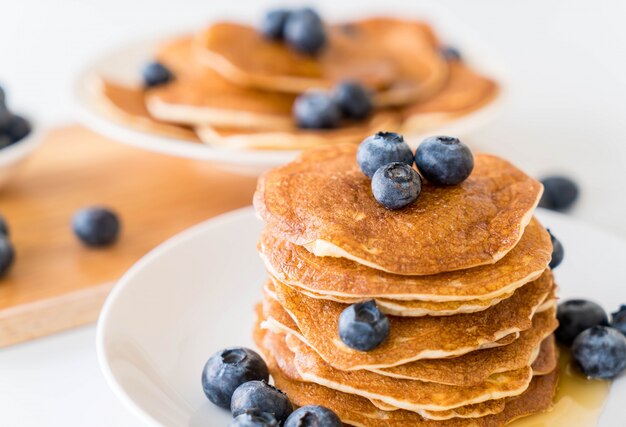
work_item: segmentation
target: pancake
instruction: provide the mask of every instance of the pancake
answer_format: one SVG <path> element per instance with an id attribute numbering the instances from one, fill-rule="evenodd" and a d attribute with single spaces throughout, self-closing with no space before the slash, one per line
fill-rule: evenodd
<path id="1" fill-rule="evenodd" d="M 380 410 L 367 399 L 356 395 L 341 392 L 315 384 L 298 380 L 298 375 L 289 360 L 279 359 L 282 351 L 270 350 L 261 342 L 256 341 L 268 362 L 271 374 L 277 387 L 286 393 L 294 405 L 301 406 L 312 404 L 325 406 L 333 410 L 341 419 L 345 423 L 357 426 L 403 426 L 407 425 L 420 426 L 445 427 L 462 426 L 489 427 L 502 426 L 520 417 L 547 410 L 551 407 L 558 377 L 558 370 L 554 370 L 551 374 L 534 378 L 525 392 L 518 397 L 507 400 L 503 411 L 495 414 L 469 420 L 462 418 L 453 418 L 448 420 L 438 421 L 426 420 L 417 413 L 404 410 L 388 411 Z"/>
<path id="2" fill-rule="evenodd" d="M 439 302 L 412 300 L 410 301 L 381 298 L 375 300 L 380 310 L 384 313 L 390 315 L 406 317 L 437 316 L 445 316 L 464 313 L 470 313 L 484 310 L 511 296 L 513 292 L 488 300 L 450 301 Z M 358 299 L 329 296 L 314 293 L 295 287 L 290 286 L 299 292 L 310 298 L 327 300 L 338 302 L 342 304 L 350 304 L 367 300 L 362 298 Z M 265 292 L 274 293 L 274 289 L 273 282 L 279 280 L 270 275 L 270 281 L 266 285 Z M 290 285 L 281 282 L 285 287 Z"/>
<path id="3" fill-rule="evenodd" d="M 533 361 L 532 367 L 534 375 L 546 375 L 556 369 L 558 364 L 558 349 L 553 335 L 543 340 L 542 342 L 540 351 L 537 358 Z"/>
<path id="4" fill-rule="evenodd" d="M 449 78 L 446 84 L 436 95 L 425 101 L 411 104 L 403 107 L 402 112 L 403 122 L 402 131 L 407 134 L 416 133 L 421 133 L 479 109 L 492 102 L 498 94 L 499 90 L 497 83 L 491 79 L 481 75 L 459 61 L 450 62 L 449 72 Z"/>
<path id="5" fill-rule="evenodd" d="M 453 418 L 476 418 L 499 413 L 503 411 L 505 407 L 506 399 L 493 400 L 442 411 L 422 411 L 421 416 L 428 420 L 447 420 Z M 396 411 L 400 409 L 388 405 L 380 401 L 374 400 L 369 401 L 377 408 L 384 411 Z"/>
<path id="6" fill-rule="evenodd" d="M 392 273 L 408 275 L 429 275 L 495 263 L 506 255 L 519 241 L 542 192 L 542 185 L 499 157 L 482 154 L 475 155 L 475 167 L 469 178 L 459 185 L 451 187 L 436 187 L 424 181 L 420 196 L 415 203 L 401 210 L 391 211 L 384 208 L 372 197 L 370 179 L 361 172 L 356 161 L 357 145 L 337 145 L 307 151 L 291 163 L 267 172 L 259 179 L 254 199 L 255 208 L 277 236 L 298 245 L 303 245 L 317 256 L 330 256 L 347 258 L 372 268 Z"/>
<path id="7" fill-rule="evenodd" d="M 437 359 L 465 354 L 495 342 L 507 335 L 529 329 L 532 325 L 532 316 L 549 294 L 553 285 L 551 273 L 547 271 L 541 277 L 517 290 L 512 297 L 486 310 L 476 313 L 439 317 L 421 317 L 413 318 L 389 316 L 390 326 L 390 335 L 379 347 L 367 352 L 361 352 L 348 348 L 340 339 L 338 333 L 338 320 L 341 313 L 346 306 L 335 302 L 310 298 L 276 282 L 276 293 L 280 304 L 288 312 L 309 345 L 316 350 L 325 361 L 335 368 L 342 370 L 349 370 L 383 368 L 405 364 L 419 359 Z"/>
<path id="8" fill-rule="evenodd" d="M 146 105 L 152 116 L 160 120 L 191 125 L 209 125 L 226 127 L 230 126 L 239 129 L 293 130 L 295 127 L 291 112 L 295 96 L 273 92 L 266 92 L 240 87 L 223 78 L 216 72 L 199 64 L 195 57 L 192 37 L 184 37 L 172 41 L 162 46 L 156 54 L 156 58 L 175 74 L 175 79 L 167 84 L 148 89 L 146 93 Z"/>
<path id="9" fill-rule="evenodd" d="M 335 129 L 314 130 L 310 129 L 298 129 L 293 124 L 288 128 L 283 126 L 282 130 L 278 127 L 273 130 L 259 130 L 217 127 L 208 125 L 201 125 L 196 127 L 196 132 L 204 143 L 231 149 L 262 149 L 285 150 L 303 150 L 322 146 L 347 143 L 358 144 L 366 137 L 376 132 L 380 129 L 398 129 L 400 125 L 398 114 L 390 111 L 375 112 L 369 119 L 362 122 L 347 123 Z M 290 114 L 288 119 L 293 122 Z"/>
<path id="10" fill-rule="evenodd" d="M 533 375 L 532 369 L 528 366 L 515 371 L 506 372 L 494 375 L 482 383 L 465 387 L 453 386 L 436 383 L 386 377 L 367 370 L 349 371 L 341 371 L 333 368 L 322 360 L 314 351 L 293 336 L 287 336 L 287 345 L 294 354 L 294 364 L 297 372 L 304 381 L 311 382 L 346 393 L 354 394 L 371 399 L 375 399 L 398 408 L 420 413 L 424 417 L 424 410 L 441 411 L 521 394 L 528 387 Z"/>
<path id="11" fill-rule="evenodd" d="M 377 107 L 386 107 L 403 105 L 424 101 L 438 93 L 447 85 L 449 78 L 449 65 L 440 54 L 438 42 L 430 26 L 422 22 L 405 20 L 394 18 L 371 18 L 353 22 L 348 24 L 350 36 L 361 44 L 378 53 L 379 57 L 387 58 L 396 65 L 397 75 L 390 87 L 384 89 L 374 94 L 374 102 Z"/>
<path id="12" fill-rule="evenodd" d="M 284 43 L 267 40 L 253 27 L 230 22 L 217 22 L 198 34 L 195 43 L 198 59 L 205 65 L 215 70 L 225 78 L 240 86 L 283 92 L 300 93 L 312 88 L 330 88 L 340 80 L 355 80 L 373 89 L 389 86 L 396 77 L 397 71 L 394 63 L 379 56 L 378 52 L 352 38 L 349 32 L 344 31 L 339 27 L 328 27 L 328 44 L 318 56 L 303 55 L 292 50 Z"/>
<path id="13" fill-rule="evenodd" d="M 101 113 L 110 119 L 120 124 L 145 132 L 158 135 L 191 141 L 200 141 L 193 129 L 186 127 L 163 122 L 153 118 L 148 112 L 144 103 L 144 89 L 140 87 L 132 87 L 117 83 L 110 80 L 95 76 L 91 79 L 90 88 L 93 93 L 96 106 Z"/>
<path id="14" fill-rule="evenodd" d="M 258 246 L 259 251 L 270 273 L 284 283 L 308 291 L 321 297 L 336 297 L 340 301 L 348 303 L 376 298 L 384 309 L 383 299 L 432 301 L 436 302 L 455 301 L 491 300 L 507 295 L 526 283 L 539 277 L 546 268 L 551 258 L 552 247 L 549 235 L 537 220 L 533 219 L 527 227 L 518 244 L 503 258 L 496 264 L 429 276 L 403 276 L 381 272 L 344 258 L 318 257 L 304 248 L 279 237 L 272 228 L 267 227 L 262 234 Z"/>
<path id="15" fill-rule="evenodd" d="M 504 372 L 519 369 L 530 364 L 539 352 L 537 347 L 559 326 L 555 318 L 556 310 L 553 306 L 548 310 L 536 313 L 532 320 L 532 327 L 525 331 L 521 332 L 519 338 L 508 345 L 471 352 L 455 358 L 435 359 L 424 359 L 398 366 L 382 369 L 373 369 L 373 371 L 387 376 L 399 378 L 429 381 L 452 385 L 467 386 L 482 382 L 495 373 Z"/>

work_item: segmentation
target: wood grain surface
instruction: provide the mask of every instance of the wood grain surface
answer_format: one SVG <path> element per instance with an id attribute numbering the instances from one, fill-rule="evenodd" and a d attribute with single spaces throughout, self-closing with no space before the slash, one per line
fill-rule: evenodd
<path id="1" fill-rule="evenodd" d="M 114 282 L 138 259 L 161 242 L 188 227 L 216 215 L 250 204 L 256 180 L 227 173 L 210 164 L 152 153 L 113 142 L 77 126 L 69 126 L 52 131 L 41 146 L 6 187 L 0 189 L 0 213 L 8 220 L 11 238 L 16 250 L 16 261 L 10 273 L 0 280 L 0 347 L 17 343 L 95 321 L 102 304 Z M 111 247 L 102 249 L 85 248 L 71 232 L 71 217 L 77 209 L 92 205 L 106 205 L 118 213 L 123 224 L 119 241 Z"/>

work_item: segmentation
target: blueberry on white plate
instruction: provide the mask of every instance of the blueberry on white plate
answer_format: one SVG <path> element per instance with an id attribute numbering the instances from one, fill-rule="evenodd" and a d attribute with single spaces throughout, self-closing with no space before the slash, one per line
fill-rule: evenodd
<path id="1" fill-rule="evenodd" d="M 164 65 L 158 62 L 154 61 L 146 64 L 142 71 L 143 80 L 146 87 L 153 87 L 165 84 L 173 80 L 174 76 L 172 72 Z"/>
<path id="2" fill-rule="evenodd" d="M 618 311 L 612 313 L 611 326 L 619 331 L 626 336 L 626 305 L 622 305 Z"/>
<path id="3" fill-rule="evenodd" d="M 551 229 L 547 229 L 548 233 L 549 233 L 553 249 L 552 250 L 551 260 L 549 264 L 550 269 L 554 269 L 558 267 L 562 262 L 564 258 L 564 248 L 562 244 L 559 239 L 554 236 L 550 230 Z"/>
<path id="4" fill-rule="evenodd" d="M 229 425 L 229 427 L 278 427 L 279 425 L 274 416 L 271 414 L 253 409 L 254 410 L 248 410 L 234 418 L 232 422 Z"/>
<path id="5" fill-rule="evenodd" d="M 231 402 L 231 398 L 234 392 L 241 384 L 254 380 L 260 380 L 267 381 L 269 378 L 269 371 L 265 362 L 258 353 L 250 349 L 243 347 L 230 347 L 221 350 L 213 354 L 206 363 L 202 372 L 202 385 L 204 393 L 211 402 L 223 408 L 230 409 Z"/>
<path id="6" fill-rule="evenodd" d="M 565 211 L 572 207 L 578 198 L 580 191 L 578 186 L 575 181 L 568 177 L 560 175 L 554 175 L 543 178 L 541 181 L 544 187 L 544 190 L 538 206 L 548 209 L 559 211 Z"/>
<path id="7" fill-rule="evenodd" d="M 286 394 L 280 390 L 264 381 L 259 381 L 255 380 L 244 383 L 237 387 L 232 395 L 230 408 L 232 414 L 235 418 L 249 410 L 256 410 L 273 415 L 277 422 L 280 424 L 284 423 L 293 410 L 293 408 Z"/>
<path id="8" fill-rule="evenodd" d="M 626 370 L 626 337 L 618 331 L 612 328 L 605 326 L 595 326 L 582 332 L 577 336 L 572 345 L 572 357 L 581 370 L 588 378 L 605 379 L 614 379 Z"/>
<path id="9" fill-rule="evenodd" d="M 308 405 L 299 408 L 290 415 L 285 422 L 284 427 L 342 427 L 342 423 L 338 416 L 331 410 L 325 407 L 317 405 Z"/>
<path id="10" fill-rule="evenodd" d="M 570 345 L 579 334 L 585 330 L 598 325 L 608 326 L 608 318 L 606 313 L 602 307 L 595 302 L 583 299 L 571 299 L 563 302 L 558 305 L 557 312 L 557 318 L 559 322 L 559 326 L 555 332 L 556 337 L 559 342 L 566 345 Z"/>

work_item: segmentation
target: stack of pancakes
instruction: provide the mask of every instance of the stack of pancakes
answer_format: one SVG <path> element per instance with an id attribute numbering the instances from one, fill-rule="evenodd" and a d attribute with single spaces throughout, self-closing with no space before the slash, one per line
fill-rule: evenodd
<path id="1" fill-rule="evenodd" d="M 395 130 L 410 133 L 428 129 L 483 107 L 494 99 L 498 90 L 496 83 L 474 71 L 460 59 L 447 59 L 441 52 L 442 46 L 428 25 L 420 22 L 386 18 L 372 18 L 349 23 L 328 26 L 328 44 L 319 56 L 307 56 L 290 50 L 284 43 L 264 39 L 255 28 L 231 22 L 218 22 L 195 34 L 168 41 L 156 51 L 155 58 L 172 72 L 175 77 L 169 83 L 150 88 L 118 82 L 99 76 L 93 78 L 93 89 L 101 112 L 116 120 L 145 131 L 230 148 L 277 149 L 298 149 L 345 142 L 357 143 L 378 129 Z M 292 115 L 292 106 L 297 96 L 311 89 L 329 90 L 340 81 L 358 81 L 372 90 L 375 109 L 368 119 L 360 121 L 346 121 L 337 128 L 322 130 L 299 129 Z"/>
<path id="2" fill-rule="evenodd" d="M 547 410 L 551 406 L 557 380 L 557 352 L 552 333 L 557 328 L 555 286 L 548 265 L 553 251 L 549 234 L 532 215 L 542 191 L 542 185 L 499 157 L 481 154 L 475 155 L 475 168 L 468 179 L 456 187 L 436 187 L 424 181 L 421 195 L 415 203 L 399 211 L 387 210 L 372 198 L 369 179 L 361 172 L 356 161 L 356 146 L 343 144 L 309 151 L 293 162 L 261 176 L 254 201 L 258 213 L 266 223 L 258 247 L 269 274 L 254 338 L 266 357 L 277 386 L 288 394 L 295 405 L 319 404 L 334 410 L 344 423 L 359 426 L 501 426 L 520 417 Z M 341 341 L 338 331 L 339 314 L 350 304 L 373 299 L 390 320 L 390 336 L 377 348 L 364 352 L 351 349 Z"/>

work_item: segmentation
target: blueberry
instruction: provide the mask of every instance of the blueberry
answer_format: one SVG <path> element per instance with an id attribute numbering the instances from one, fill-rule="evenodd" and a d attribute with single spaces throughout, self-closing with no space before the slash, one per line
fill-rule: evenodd
<path id="1" fill-rule="evenodd" d="M 0 106 L 5 106 L 6 104 L 6 94 L 3 88 L 0 85 Z"/>
<path id="2" fill-rule="evenodd" d="M 247 410 L 253 409 L 273 415 L 279 424 L 282 424 L 293 411 L 292 406 L 286 394 L 264 381 L 249 381 L 237 387 L 232 396 L 231 405 L 231 412 L 235 418 Z"/>
<path id="3" fill-rule="evenodd" d="M 389 336 L 389 320 L 378 308 L 375 302 L 373 300 L 354 304 L 344 309 L 340 316 L 338 326 L 340 338 L 348 347 L 361 351 L 369 351 L 379 346 Z"/>
<path id="4" fill-rule="evenodd" d="M 358 83 L 347 81 L 337 85 L 334 91 L 334 98 L 339 106 L 340 109 L 345 117 L 356 120 L 361 120 L 365 118 L 371 113 L 373 106 L 371 96 L 368 90 Z"/>
<path id="5" fill-rule="evenodd" d="M 8 224 L 6 220 L 3 216 L 0 216 L 0 235 L 3 236 L 8 237 L 9 235 L 9 229 Z"/>
<path id="6" fill-rule="evenodd" d="M 551 242 L 553 247 L 551 259 L 549 266 L 552 269 L 554 269 L 560 265 L 564 258 L 564 248 L 561 242 L 553 235 L 548 228 L 548 233 L 550 234 Z"/>
<path id="7" fill-rule="evenodd" d="M 8 133 L 7 129 L 13 118 L 13 114 L 11 113 L 6 105 L 2 104 L 0 104 L 0 134 L 8 134 Z"/>
<path id="8" fill-rule="evenodd" d="M 325 92 L 317 91 L 310 91 L 299 96 L 295 101 L 293 107 L 293 115 L 299 127 L 313 129 L 326 129 L 335 128 L 339 125 L 341 118 L 341 112 L 338 105 L 332 97 Z"/>
<path id="9" fill-rule="evenodd" d="M 579 187 L 574 181 L 567 177 L 555 175 L 547 177 L 541 180 L 544 187 L 544 192 L 539 202 L 539 206 L 549 209 L 559 211 L 564 211 L 570 208 L 578 198 L 579 194 Z"/>
<path id="10" fill-rule="evenodd" d="M 626 305 L 622 305 L 617 312 L 612 313 L 612 317 L 611 326 L 617 330 L 619 330 L 622 334 L 626 335 Z"/>
<path id="11" fill-rule="evenodd" d="M 9 120 L 3 128 L 2 132 L 9 137 L 12 144 L 21 140 L 29 134 L 31 130 L 31 126 L 28 120 L 18 115 L 11 115 Z"/>
<path id="12" fill-rule="evenodd" d="M 584 331 L 577 336 L 572 345 L 572 357 L 585 375 L 590 378 L 609 379 L 615 378 L 623 372 L 626 368 L 626 337 L 616 330 L 612 328 L 604 326 L 595 326 Z"/>
<path id="13" fill-rule="evenodd" d="M 570 345 L 574 340 L 578 334 L 587 329 L 597 325 L 608 326 L 608 318 L 603 308 L 597 304 L 591 301 L 579 299 L 573 299 L 562 302 L 558 305 L 557 318 L 559 322 L 559 326 L 555 332 L 556 339 L 563 344 Z"/>
<path id="14" fill-rule="evenodd" d="M 474 160 L 470 149 L 457 138 L 446 136 L 433 136 L 424 140 L 417 149 L 415 157 L 415 163 L 418 169 L 424 178 L 433 184 L 445 186 L 456 185 L 465 180 L 472 172 L 474 165 Z"/>
<path id="15" fill-rule="evenodd" d="M 404 163 L 410 166 L 413 164 L 413 154 L 410 147 L 404 140 L 402 135 L 392 132 L 379 132 L 363 140 L 358 149 L 357 154 L 357 161 L 363 173 L 371 178 L 379 168 L 393 162 L 399 162 Z"/>
<path id="16" fill-rule="evenodd" d="M 307 8 L 306 9 L 298 10 L 290 13 L 285 24 L 284 31 L 284 37 L 289 46 L 298 52 L 311 55 L 318 54 L 327 43 L 327 37 L 323 22 L 317 13 L 311 9 Z"/>
<path id="17" fill-rule="evenodd" d="M 265 412 L 261 412 L 257 410 L 248 410 L 234 418 L 234 420 L 230 423 L 229 427 L 278 427 L 279 425 L 274 416 L 271 414 Z"/>
<path id="18" fill-rule="evenodd" d="M 341 427 L 342 423 L 337 415 L 326 407 L 315 405 L 308 405 L 300 408 L 293 412 L 288 418 L 283 427 Z"/>
<path id="19" fill-rule="evenodd" d="M 8 272 L 14 261 L 15 257 L 15 252 L 13 246 L 9 240 L 5 235 L 0 235 L 0 277 L 4 276 Z"/>
<path id="20" fill-rule="evenodd" d="M 212 355 L 205 364 L 202 374 L 202 384 L 204 392 L 208 399 L 213 403 L 221 407 L 229 409 L 231 404 L 231 398 L 235 390 L 242 384 L 254 380 L 262 380 L 267 381 L 269 378 L 269 372 L 266 364 L 259 354 L 247 348 L 239 347 L 230 347 L 219 351 Z"/>
<path id="21" fill-rule="evenodd" d="M 279 40 L 283 38 L 285 25 L 290 13 L 290 11 L 286 9 L 274 9 L 267 12 L 264 16 L 261 22 L 260 29 L 261 34 L 268 39 Z"/>
<path id="22" fill-rule="evenodd" d="M 152 87 L 164 84 L 170 82 L 174 77 L 170 70 L 163 65 L 157 62 L 150 62 L 144 66 L 142 74 L 143 74 L 143 79 L 145 86 Z"/>
<path id="23" fill-rule="evenodd" d="M 106 246 L 114 243 L 118 236 L 120 228 L 120 223 L 116 214 L 107 208 L 99 207 L 89 207 L 80 210 L 73 216 L 72 224 L 74 232 L 81 241 L 88 246 L 97 247 Z"/>
<path id="24" fill-rule="evenodd" d="M 405 163 L 395 162 L 386 165 L 378 169 L 372 178 L 371 187 L 374 198 L 382 205 L 388 209 L 394 210 L 402 208 L 414 202 L 418 197 L 421 191 L 421 181 L 417 172 Z"/>
<path id="25" fill-rule="evenodd" d="M 460 61 L 462 58 L 460 51 L 457 48 L 449 46 L 448 46 L 440 48 L 440 52 L 441 56 L 446 60 L 451 62 L 454 61 Z"/>

